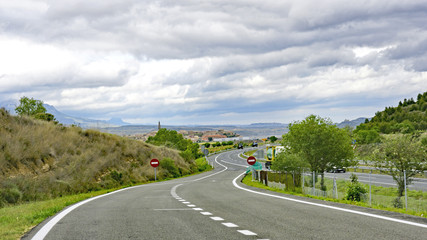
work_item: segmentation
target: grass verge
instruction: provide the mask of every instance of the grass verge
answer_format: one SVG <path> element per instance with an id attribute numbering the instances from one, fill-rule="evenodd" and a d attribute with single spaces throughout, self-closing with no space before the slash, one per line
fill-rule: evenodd
<path id="1" fill-rule="evenodd" d="M 66 207 L 80 201 L 116 190 L 117 189 L 111 189 L 109 190 L 104 190 L 88 193 L 67 196 L 55 199 L 48 200 L 7 207 L 0 209 L 0 239 L 18 239 L 29 230 L 47 218 L 54 215 Z"/>
<path id="2" fill-rule="evenodd" d="M 423 211 L 407 210 L 384 205 L 382 204 L 375 204 L 369 205 L 368 203 L 362 202 L 351 201 L 343 199 L 344 198 L 339 199 L 323 197 L 319 197 L 306 194 L 302 194 L 301 188 L 295 188 L 295 190 L 289 190 L 266 186 L 258 181 L 252 181 L 252 176 L 249 174 L 243 178 L 242 183 L 246 185 L 267 190 L 282 193 L 299 196 L 327 201 L 353 205 L 369 208 L 375 209 L 395 212 L 427 218 L 427 211 Z M 378 194 L 382 194 L 390 196 L 396 196 L 394 190 L 390 188 L 386 188 L 375 186 L 372 193 Z M 412 191 L 408 191 L 408 195 L 419 195 L 420 191 L 414 191 L 410 190 Z M 425 193 L 421 193 L 423 195 Z"/>

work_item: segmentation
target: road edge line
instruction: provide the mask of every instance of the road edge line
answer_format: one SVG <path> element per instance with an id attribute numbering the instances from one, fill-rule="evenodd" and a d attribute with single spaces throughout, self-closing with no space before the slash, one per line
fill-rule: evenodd
<path id="1" fill-rule="evenodd" d="M 401 223 L 414 226 L 420 227 L 427 228 L 426 224 L 417 223 L 404 220 L 397 219 L 383 216 L 375 214 L 368 213 L 342 208 L 327 205 L 316 203 L 300 200 L 271 194 L 260 192 L 242 187 L 237 184 L 237 179 L 241 177 L 246 172 L 243 172 L 235 178 L 232 182 L 235 187 L 242 190 L 253 193 L 270 197 L 278 198 L 281 199 L 300 203 L 315 206 L 332 209 L 345 212 L 361 215 L 385 220 L 395 222 Z"/>

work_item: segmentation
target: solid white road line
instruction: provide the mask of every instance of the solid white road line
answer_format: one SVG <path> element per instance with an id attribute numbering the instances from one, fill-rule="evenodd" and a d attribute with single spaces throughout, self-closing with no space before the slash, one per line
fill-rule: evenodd
<path id="1" fill-rule="evenodd" d="M 404 220 L 397 219 L 383 216 L 374 214 L 367 213 L 353 210 L 347 209 L 331 206 L 300 200 L 266 193 L 256 191 L 239 186 L 236 182 L 245 172 L 243 172 L 232 181 L 233 185 L 237 188 L 245 191 L 257 194 L 275 198 L 301 203 L 320 207 L 332 209 L 345 212 L 352 213 L 365 216 L 396 222 L 410 225 L 420 227 L 427 228 L 426 224 L 417 223 Z M 226 166 L 222 164 L 217 161 L 217 158 L 215 158 L 215 162 L 221 166 L 226 167 Z M 239 165 L 233 163 L 225 162 L 227 163 L 235 165 Z M 220 160 L 224 162 L 226 161 Z"/>
<path id="2" fill-rule="evenodd" d="M 185 208 L 182 208 L 178 209 L 152 209 L 155 211 L 174 211 L 189 210 L 193 210 L 191 209 Z"/>
<path id="3" fill-rule="evenodd" d="M 427 228 L 426 224 L 417 223 L 398 219 L 383 216 L 379 215 L 362 212 L 353 210 L 347 209 L 316 203 L 285 197 L 261 192 L 259 192 L 239 186 L 236 182 L 238 178 L 239 178 L 246 172 L 244 172 L 238 176 L 233 180 L 233 184 L 236 188 L 249 192 L 257 194 L 275 198 L 296 202 L 309 205 L 332 209 L 345 212 L 352 213 L 365 216 L 391 221 L 410 225 L 420 227 Z"/>
<path id="4" fill-rule="evenodd" d="M 117 193 L 123 191 L 135 188 L 144 187 L 148 186 L 149 185 L 139 185 L 141 186 L 136 186 L 122 189 L 102 195 L 101 195 L 91 198 L 85 200 L 77 203 L 67 208 L 56 215 L 49 221 L 36 233 L 32 239 L 33 240 L 40 240 L 44 239 L 51 229 L 64 217 L 69 213 L 80 206 L 87 203 L 97 199 Z"/>

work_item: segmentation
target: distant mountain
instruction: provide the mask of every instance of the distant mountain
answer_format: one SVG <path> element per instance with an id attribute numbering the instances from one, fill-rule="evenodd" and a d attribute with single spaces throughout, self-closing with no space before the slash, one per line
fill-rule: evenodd
<path id="1" fill-rule="evenodd" d="M 360 117 L 362 118 L 358 118 L 354 120 L 346 120 L 340 123 L 336 124 L 339 128 L 343 128 L 348 126 L 352 128 L 356 128 L 359 125 L 365 122 L 367 118 L 369 121 L 369 118 Z"/>
<path id="2" fill-rule="evenodd" d="M 111 118 L 111 119 L 107 121 L 107 123 L 119 126 L 130 125 L 132 124 L 125 122 L 120 118 Z"/>
<path id="3" fill-rule="evenodd" d="M 44 104 L 45 109 L 46 108 L 47 112 L 54 115 L 57 121 L 65 125 L 75 125 L 79 126 L 83 128 L 98 128 L 117 127 L 121 126 L 130 125 L 130 123 L 123 122 L 121 118 L 113 118 L 107 121 L 101 120 L 95 120 L 87 118 L 77 117 L 71 116 L 63 113 L 59 111 L 53 106 L 48 104 Z M 15 108 L 19 105 L 19 101 L 10 100 L 0 103 L 0 107 L 4 107 L 7 111 L 13 115 L 15 114 Z"/>
<path id="4" fill-rule="evenodd" d="M 73 125 L 71 124 L 77 125 L 84 128 L 100 128 L 113 127 L 117 127 L 125 125 L 130 125 L 130 124 L 122 121 L 122 119 L 118 118 L 113 118 L 107 121 L 103 120 L 95 120 L 87 118 L 76 117 L 70 116 L 59 111 L 53 106 L 48 104 L 44 104 L 45 109 L 46 108 L 47 112 L 52 114 L 55 116 L 56 120 L 63 124 L 68 125 Z"/>
<path id="5" fill-rule="evenodd" d="M 288 124 L 278 123 L 253 123 L 246 127 L 255 128 L 287 128 L 288 126 Z"/>

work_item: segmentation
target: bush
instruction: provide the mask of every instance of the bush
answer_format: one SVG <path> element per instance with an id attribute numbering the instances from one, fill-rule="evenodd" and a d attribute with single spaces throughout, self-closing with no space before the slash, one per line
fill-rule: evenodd
<path id="1" fill-rule="evenodd" d="M 1 190 L 0 194 L 1 196 L 0 200 L 1 199 L 2 199 L 6 202 L 12 204 L 14 204 L 21 200 L 22 196 L 22 193 L 18 190 L 20 189 L 14 188 L 8 188 Z"/>
<path id="2" fill-rule="evenodd" d="M 356 139 L 358 144 L 364 144 L 377 143 L 381 141 L 380 136 L 378 132 L 374 130 L 358 130 L 356 134 Z"/>
<path id="3" fill-rule="evenodd" d="M 163 160 L 159 161 L 160 163 L 160 167 L 161 167 L 166 170 L 167 170 L 167 172 L 175 178 L 181 176 L 179 169 L 176 167 L 174 161 L 170 158 L 164 158 Z"/>
<path id="4" fill-rule="evenodd" d="M 361 201 L 363 197 L 362 197 L 367 191 L 358 181 L 358 179 L 356 175 L 355 174 L 351 174 L 350 179 L 351 179 L 351 183 L 349 185 L 347 189 L 346 199 L 348 200 L 355 201 Z"/>

